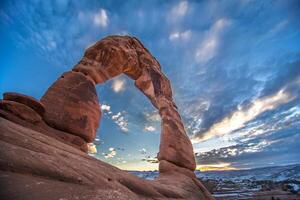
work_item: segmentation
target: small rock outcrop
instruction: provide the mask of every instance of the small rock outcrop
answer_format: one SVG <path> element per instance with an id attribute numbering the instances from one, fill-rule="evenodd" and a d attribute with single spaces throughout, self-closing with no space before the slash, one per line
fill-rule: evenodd
<path id="1" fill-rule="evenodd" d="M 162 73 L 160 64 L 141 43 L 137 38 L 125 36 L 110 36 L 101 40 L 86 50 L 84 56 L 72 70 L 63 74 L 46 92 L 40 101 L 31 97 L 15 93 L 5 93 L 3 98 L 0 102 L 0 187 L 0 199 L 155 199 L 214 199 L 196 177 L 194 172 L 196 166 L 193 149 L 172 96 L 171 84 L 167 77 Z M 159 111 L 162 121 L 161 143 L 158 155 L 160 176 L 153 181 L 143 180 L 87 155 L 87 144 L 95 139 L 96 133 L 101 117 L 101 113 L 95 85 L 104 83 L 108 80 L 123 73 L 134 79 L 136 87 L 148 97 L 151 102 Z"/>

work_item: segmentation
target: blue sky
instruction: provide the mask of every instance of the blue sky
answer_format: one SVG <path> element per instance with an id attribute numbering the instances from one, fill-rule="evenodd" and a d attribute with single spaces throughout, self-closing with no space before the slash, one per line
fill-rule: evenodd
<path id="1" fill-rule="evenodd" d="M 299 1 L 253 1 L 249 0 L 235 1 L 76 1 L 61 0 L 50 1 L 31 0 L 26 1 L 0 1 L 0 93 L 14 91 L 40 98 L 46 90 L 63 72 L 71 69 L 80 59 L 85 49 L 101 38 L 113 34 L 137 36 L 159 61 L 164 72 L 171 81 L 175 99 L 194 147 L 198 167 L 212 167 L 224 169 L 249 168 L 273 165 L 281 165 L 300 162 L 299 148 L 300 140 L 300 7 Z M 134 86 L 133 81 L 125 76 L 121 76 L 97 87 L 103 115 L 97 137 L 97 153 L 93 156 L 124 169 L 157 169 L 157 163 L 152 163 L 158 151 L 160 134 L 160 118 L 152 105 Z"/>

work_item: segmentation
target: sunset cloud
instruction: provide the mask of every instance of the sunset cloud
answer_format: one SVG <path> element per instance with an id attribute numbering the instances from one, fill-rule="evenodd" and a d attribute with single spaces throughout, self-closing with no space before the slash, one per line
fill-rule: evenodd
<path id="1" fill-rule="evenodd" d="M 293 99 L 294 97 L 290 95 L 286 92 L 284 90 L 280 90 L 280 91 L 273 95 L 257 99 L 251 102 L 251 105 L 248 107 L 241 108 L 235 111 L 229 116 L 226 117 L 219 122 L 215 123 L 209 130 L 203 133 L 199 134 L 191 140 L 194 143 L 198 143 L 202 141 L 208 140 L 215 137 L 219 137 L 224 135 L 229 134 L 233 131 L 244 127 L 246 123 L 256 118 L 257 116 L 266 111 L 275 109 L 279 106 L 283 104 L 287 103 Z"/>
<path id="2" fill-rule="evenodd" d="M 197 165 L 196 169 L 202 171 L 221 171 L 232 170 L 236 170 L 237 168 L 231 166 L 231 163 L 217 163 L 215 164 L 199 165 Z"/>

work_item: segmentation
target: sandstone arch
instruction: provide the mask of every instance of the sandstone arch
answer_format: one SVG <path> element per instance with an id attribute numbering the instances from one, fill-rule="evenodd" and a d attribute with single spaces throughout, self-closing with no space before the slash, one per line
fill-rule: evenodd
<path id="1" fill-rule="evenodd" d="M 110 36 L 101 40 L 86 50 L 83 57 L 71 72 L 66 73 L 51 86 L 41 100 L 44 104 L 46 109 L 45 120 L 51 125 L 64 131 L 67 131 L 82 137 L 87 141 L 90 142 L 94 139 L 100 116 L 99 106 L 97 106 L 97 95 L 93 84 L 101 84 L 110 79 L 123 73 L 135 80 L 135 86 L 145 94 L 159 111 L 162 120 L 161 127 L 161 138 L 158 159 L 160 163 L 160 171 L 164 172 L 172 169 L 172 164 L 193 171 L 196 166 L 192 146 L 190 141 L 186 134 L 182 121 L 172 97 L 171 84 L 167 77 L 163 74 L 159 63 L 142 44 L 139 40 L 133 37 L 123 36 Z"/>
<path id="2" fill-rule="evenodd" d="M 172 92 L 170 82 L 162 72 L 159 63 L 139 41 L 135 38 L 124 36 L 110 36 L 101 40 L 87 50 L 78 64 L 74 66 L 73 70 L 64 73 L 46 92 L 41 101 L 19 93 L 5 93 L 0 101 L 0 199 L 50 199 L 118 199 L 123 200 L 132 199 L 136 200 L 145 199 L 201 199 L 205 200 L 214 199 L 194 174 L 195 162 L 192 146 L 186 134 L 176 106 L 172 98 Z M 94 140 L 101 116 L 101 112 L 95 86 L 124 72 L 135 81 L 135 85 L 148 97 L 154 106 L 158 109 L 162 119 L 162 128 L 160 149 L 158 157 L 159 161 L 159 177 L 152 181 L 144 180 L 130 174 L 92 157 L 86 154 L 87 143 Z"/>

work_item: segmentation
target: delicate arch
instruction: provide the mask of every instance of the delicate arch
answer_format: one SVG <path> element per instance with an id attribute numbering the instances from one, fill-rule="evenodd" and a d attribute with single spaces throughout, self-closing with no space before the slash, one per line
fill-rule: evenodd
<path id="1" fill-rule="evenodd" d="M 94 139 L 101 115 L 99 107 L 97 94 L 94 85 L 101 84 L 110 79 L 123 73 L 135 80 L 135 86 L 144 93 L 158 110 L 162 120 L 161 125 L 161 134 L 160 147 L 158 156 L 160 173 L 174 170 L 189 174 L 196 167 L 192 145 L 185 131 L 182 121 L 172 97 L 171 84 L 167 77 L 163 74 L 159 63 L 142 44 L 139 40 L 133 37 L 125 36 L 109 36 L 99 41 L 87 49 L 83 57 L 79 62 L 71 71 L 64 74 L 50 87 L 41 100 L 44 105 L 46 110 L 44 119 L 50 125 L 62 130 L 70 132 L 83 138 L 89 142 Z"/>

